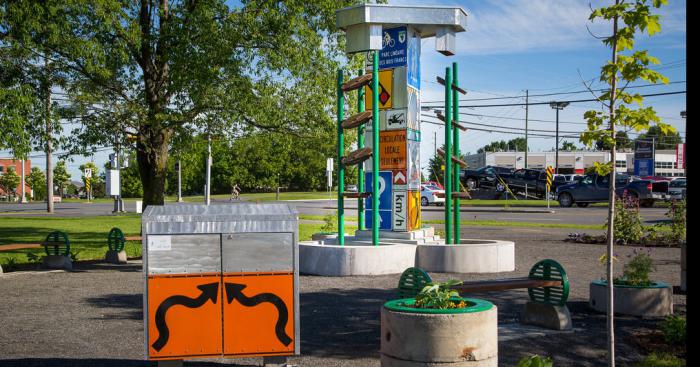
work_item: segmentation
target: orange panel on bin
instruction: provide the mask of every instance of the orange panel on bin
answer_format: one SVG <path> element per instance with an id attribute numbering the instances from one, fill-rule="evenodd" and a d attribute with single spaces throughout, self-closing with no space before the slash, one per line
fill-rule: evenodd
<path id="1" fill-rule="evenodd" d="M 148 278 L 148 343 L 149 357 L 153 359 L 163 359 L 192 356 L 205 356 L 222 355 L 222 339 L 221 276 L 217 275 L 171 276 L 154 276 Z"/>
<path id="2" fill-rule="evenodd" d="M 293 355 L 295 347 L 294 292 L 294 277 L 292 273 L 286 274 L 253 274 L 229 273 L 224 275 L 224 355 Z"/>

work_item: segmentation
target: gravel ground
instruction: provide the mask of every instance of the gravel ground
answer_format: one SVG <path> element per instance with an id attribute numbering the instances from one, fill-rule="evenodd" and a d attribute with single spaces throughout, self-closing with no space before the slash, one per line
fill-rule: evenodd
<path id="1" fill-rule="evenodd" d="M 79 264 L 76 271 L 18 272 L 0 275 L 0 366 L 146 366 L 155 364 L 143 360 L 142 277 L 140 261 L 121 266 L 98 264 Z M 512 366 L 524 355 L 537 354 L 553 356 L 556 366 L 605 366 L 605 315 L 593 313 L 587 307 L 589 281 L 602 277 L 604 269 L 597 261 L 606 248 L 601 245 L 574 244 L 561 241 L 569 231 L 558 229 L 519 229 L 478 227 L 464 230 L 463 238 L 486 238 L 512 240 L 516 242 L 516 272 L 489 275 L 469 274 L 431 274 L 437 281 L 450 278 L 469 279 L 485 279 L 526 275 L 533 263 L 544 258 L 554 258 L 564 266 L 570 278 L 571 290 L 568 306 L 572 315 L 575 332 L 544 332 L 548 335 L 532 334 L 499 343 L 499 365 Z M 394 297 L 398 275 L 335 278 L 311 276 L 301 276 L 301 356 L 290 358 L 290 363 L 307 366 L 379 366 L 379 311 L 382 303 Z M 652 256 L 657 269 L 652 278 L 675 285 L 674 305 L 676 313 L 685 314 L 686 297 L 677 291 L 680 281 L 680 248 L 655 248 Z M 631 344 L 631 331 L 656 329 L 657 320 L 621 316 L 616 318 L 617 357 L 622 366 L 642 357 Z M 527 296 L 526 289 L 505 292 L 477 294 L 473 296 L 493 301 L 498 307 L 501 326 L 515 325 Z M 261 358 L 200 360 L 187 362 L 187 366 L 212 366 L 227 365 L 262 366 Z M 633 251 L 631 247 L 618 247 L 616 252 L 621 259 Z"/>

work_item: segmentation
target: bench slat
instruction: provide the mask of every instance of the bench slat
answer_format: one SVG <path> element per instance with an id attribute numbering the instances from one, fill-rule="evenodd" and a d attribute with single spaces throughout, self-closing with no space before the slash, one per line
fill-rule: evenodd
<path id="1" fill-rule="evenodd" d="M 496 291 L 512 289 L 526 288 L 555 287 L 563 285 L 560 280 L 545 280 L 525 278 L 510 278 L 508 279 L 465 282 L 463 284 L 450 287 L 460 293 L 465 292 L 475 292 Z"/>

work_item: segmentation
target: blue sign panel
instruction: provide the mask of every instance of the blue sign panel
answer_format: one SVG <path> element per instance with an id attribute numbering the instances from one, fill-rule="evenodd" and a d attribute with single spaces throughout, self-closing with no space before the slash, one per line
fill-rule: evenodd
<path id="1" fill-rule="evenodd" d="M 385 210 L 392 211 L 392 187 L 393 183 L 392 178 L 392 171 L 379 171 L 379 211 Z M 365 180 L 366 192 L 372 192 L 372 172 L 365 172 Z M 372 210 L 371 196 L 365 199 L 365 209 Z M 388 226 L 391 226 L 390 222 Z"/>
<path id="2" fill-rule="evenodd" d="M 634 175 L 639 176 L 654 176 L 654 159 L 635 159 L 634 164 Z"/>
<path id="3" fill-rule="evenodd" d="M 398 28 L 386 29 L 383 30 L 382 39 L 382 48 L 379 54 L 379 69 L 385 69 L 398 67 L 407 65 L 407 52 L 408 36 L 406 27 L 396 27 Z"/>
<path id="4" fill-rule="evenodd" d="M 384 230 L 392 230 L 392 210 L 380 210 L 378 218 L 379 218 L 379 229 Z M 365 222 L 368 229 L 372 229 L 372 210 L 365 210 Z"/>
<path id="5" fill-rule="evenodd" d="M 421 43 L 421 39 L 415 32 L 411 32 L 411 36 L 408 42 L 407 69 L 407 84 L 410 86 L 420 90 L 420 65 Z"/>

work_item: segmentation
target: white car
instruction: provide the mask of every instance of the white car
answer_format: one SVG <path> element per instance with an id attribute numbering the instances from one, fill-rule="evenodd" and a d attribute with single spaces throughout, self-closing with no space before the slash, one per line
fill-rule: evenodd
<path id="1" fill-rule="evenodd" d="M 669 183 L 668 193 L 670 199 L 677 200 L 681 200 L 686 198 L 686 181 L 685 177 L 680 179 L 675 179 Z"/>
<path id="2" fill-rule="evenodd" d="M 433 185 L 421 185 L 421 206 L 428 206 L 431 204 L 440 205 L 444 205 L 445 199 L 445 191 Z"/>

